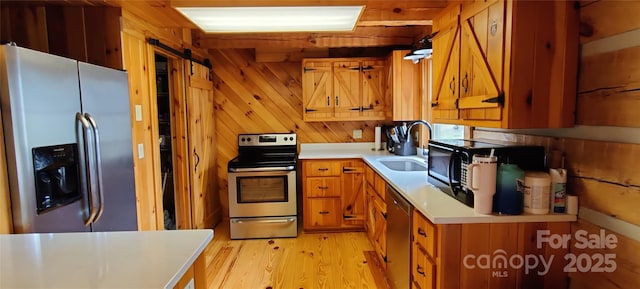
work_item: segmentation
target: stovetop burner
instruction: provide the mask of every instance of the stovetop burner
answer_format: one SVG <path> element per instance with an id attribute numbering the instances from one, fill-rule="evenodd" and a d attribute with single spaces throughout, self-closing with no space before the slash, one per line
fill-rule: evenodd
<path id="1" fill-rule="evenodd" d="M 228 162 L 228 169 L 247 168 L 284 167 L 295 167 L 297 158 L 297 141 L 296 134 L 240 134 L 238 137 L 238 156 Z"/>

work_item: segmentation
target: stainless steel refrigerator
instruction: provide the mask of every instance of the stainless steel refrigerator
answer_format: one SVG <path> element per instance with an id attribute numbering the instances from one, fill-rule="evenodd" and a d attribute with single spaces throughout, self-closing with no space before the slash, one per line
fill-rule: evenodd
<path id="1" fill-rule="evenodd" d="M 134 182 L 130 111 L 127 72 L 98 66 L 11 45 L 1 45 L 0 50 L 0 97 L 12 207 L 14 229 L 15 233 L 42 232 L 67 232 L 137 230 L 136 200 Z"/>

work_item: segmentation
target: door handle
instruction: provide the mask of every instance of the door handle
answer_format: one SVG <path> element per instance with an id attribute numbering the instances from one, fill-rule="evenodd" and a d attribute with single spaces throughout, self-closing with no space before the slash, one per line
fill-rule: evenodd
<path id="1" fill-rule="evenodd" d="M 194 155 L 196 159 L 195 161 L 194 172 L 197 172 L 197 168 L 199 164 L 200 160 L 200 158 L 198 154 L 197 153 L 196 149 L 194 147 Z"/>
<path id="2" fill-rule="evenodd" d="M 417 265 L 416 269 L 417 273 L 423 276 L 426 276 L 426 274 L 423 268 L 419 265 Z"/>
<path id="3" fill-rule="evenodd" d="M 322 190 L 326 190 L 330 188 L 328 186 L 324 186 L 320 187 L 319 185 L 318 189 Z"/>
<path id="4" fill-rule="evenodd" d="M 422 228 L 418 228 L 417 232 L 419 236 L 420 235 L 426 237 L 427 237 L 426 233 Z"/>
<path id="5" fill-rule="evenodd" d="M 285 219 L 263 220 L 251 220 L 247 219 L 243 220 L 238 220 L 236 219 L 230 221 L 233 223 L 290 223 L 295 221 L 295 219 L 293 218 L 287 218 Z"/>
<path id="6" fill-rule="evenodd" d="M 320 211 L 319 214 L 324 215 L 329 214 L 329 211 Z"/>
<path id="7" fill-rule="evenodd" d="M 96 216 L 93 222 L 96 222 L 100 218 L 104 211 L 104 191 L 102 169 L 102 164 L 101 157 L 100 144 L 99 129 L 97 123 L 93 117 L 89 113 L 85 113 L 85 117 L 88 121 L 93 131 L 94 141 L 94 151 L 96 163 L 97 181 L 98 194 L 99 206 Z"/>
<path id="8" fill-rule="evenodd" d="M 79 112 L 76 113 L 76 136 L 80 145 L 78 128 L 82 127 L 82 143 L 81 141 L 82 148 L 79 148 L 80 156 L 81 172 L 84 172 L 81 179 L 81 183 L 83 198 L 86 198 L 86 203 L 88 211 L 83 210 L 84 225 L 89 226 L 94 220 L 98 211 L 99 204 L 94 206 L 94 203 L 97 199 L 92 188 L 93 180 L 93 176 L 91 172 L 91 165 L 89 153 L 90 149 L 89 143 L 87 138 L 91 135 L 92 131 L 89 123 L 83 115 Z"/>

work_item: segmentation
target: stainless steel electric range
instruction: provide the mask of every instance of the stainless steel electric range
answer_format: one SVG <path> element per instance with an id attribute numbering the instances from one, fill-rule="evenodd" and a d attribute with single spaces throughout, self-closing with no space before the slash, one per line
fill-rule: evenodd
<path id="1" fill-rule="evenodd" d="M 273 134 L 242 134 L 238 136 L 238 156 L 228 163 L 228 179 L 230 230 L 231 239 L 287 237 L 297 237 L 296 175 L 297 143 L 296 134 Z"/>

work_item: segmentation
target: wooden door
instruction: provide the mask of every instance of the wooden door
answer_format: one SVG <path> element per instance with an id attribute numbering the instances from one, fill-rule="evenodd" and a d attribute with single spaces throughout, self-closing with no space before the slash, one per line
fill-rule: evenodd
<path id="1" fill-rule="evenodd" d="M 347 120 L 351 118 L 358 118 L 360 114 L 362 91 L 361 93 L 362 86 L 361 61 L 340 61 L 333 63 L 333 75 L 334 95 L 333 99 L 336 119 L 343 119 Z"/>
<path id="2" fill-rule="evenodd" d="M 505 2 L 501 1 L 465 3 L 462 9 L 460 23 L 461 27 L 460 54 L 460 94 L 459 107 L 462 111 L 461 117 L 467 119 L 501 120 L 501 103 L 505 101 L 498 98 L 503 92 L 504 63 L 505 51 L 504 43 L 505 27 Z"/>
<path id="3" fill-rule="evenodd" d="M 390 106 L 390 99 L 385 97 L 385 60 L 365 60 L 362 64 L 362 103 L 361 101 L 362 110 L 361 117 L 371 120 L 378 119 L 385 119 L 386 112 Z"/>
<path id="4" fill-rule="evenodd" d="M 214 97 L 210 69 L 199 64 L 189 61 L 185 61 L 187 122 L 188 158 L 189 163 L 192 229 L 213 228 L 220 218 L 220 204 L 216 186 L 215 141 Z"/>
<path id="5" fill-rule="evenodd" d="M 431 106 L 433 120 L 455 120 L 459 119 L 458 103 L 459 91 L 459 58 L 460 40 L 459 21 L 460 5 L 451 5 L 434 19 L 434 30 L 438 33 L 432 38 L 433 50 L 433 90 Z"/>
<path id="6" fill-rule="evenodd" d="M 303 63 L 303 106 L 304 104 L 303 118 L 305 121 L 320 120 L 325 120 L 333 117 L 334 113 L 333 86 L 333 77 L 331 61 L 310 61 Z"/>
<path id="7" fill-rule="evenodd" d="M 362 227 L 364 224 L 365 215 L 364 204 L 364 191 L 365 187 L 364 170 L 364 163 L 360 160 L 341 161 L 342 174 L 341 181 L 342 210 L 343 224 L 350 226 L 357 226 Z"/>

